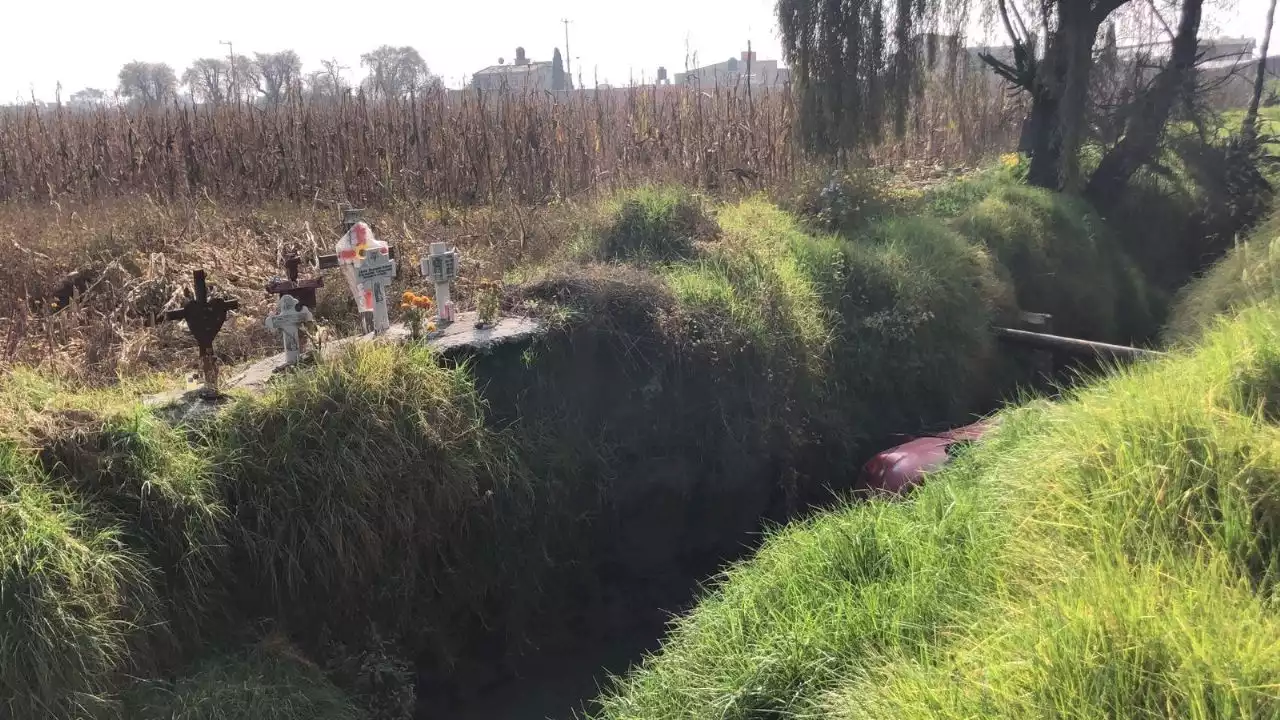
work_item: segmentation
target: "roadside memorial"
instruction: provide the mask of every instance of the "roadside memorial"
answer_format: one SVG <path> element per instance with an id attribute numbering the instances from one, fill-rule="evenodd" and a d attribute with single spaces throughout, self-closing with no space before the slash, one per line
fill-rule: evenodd
<path id="1" fill-rule="evenodd" d="M 182 308 L 164 312 L 156 318 L 157 322 L 184 320 L 198 345 L 201 368 L 206 391 L 217 393 L 218 368 L 213 352 L 213 342 L 223 325 L 229 313 L 239 308 L 238 300 L 219 298 L 210 300 L 205 270 L 199 269 L 193 272 L 194 297 L 186 302 Z"/>
<path id="2" fill-rule="evenodd" d="M 435 297 L 438 317 L 441 323 L 453 322 L 456 318 L 456 307 L 451 298 L 451 284 L 457 277 L 458 256 L 456 250 L 449 248 L 442 242 L 431 242 L 429 254 L 421 260 L 421 269 L 423 276 L 435 284 Z"/>
<path id="3" fill-rule="evenodd" d="M 314 320 L 311 310 L 291 295 L 285 294 L 279 297 L 276 311 L 266 318 L 265 324 L 268 329 L 280 332 L 282 336 L 286 363 L 291 365 L 298 362 L 301 348 L 300 341 L 300 328 L 303 323 Z"/>
<path id="4" fill-rule="evenodd" d="M 344 234 L 350 231 L 355 224 L 363 221 L 363 209 L 351 207 L 342 208 L 342 224 Z"/>
<path id="5" fill-rule="evenodd" d="M 395 262 L 384 252 L 370 251 L 365 254 L 363 262 L 355 266 L 355 275 L 358 287 L 366 307 L 371 308 L 372 320 L 372 332 L 381 333 L 390 328 L 387 293 L 389 287 L 395 276 Z"/>

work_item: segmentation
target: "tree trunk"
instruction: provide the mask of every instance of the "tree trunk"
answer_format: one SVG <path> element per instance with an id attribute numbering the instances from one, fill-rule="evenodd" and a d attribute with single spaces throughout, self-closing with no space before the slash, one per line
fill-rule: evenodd
<path id="1" fill-rule="evenodd" d="M 1091 10 L 1090 3 L 1065 1 L 1057 3 L 1058 24 L 1048 43 L 1041 71 L 1037 72 L 1032 90 L 1032 107 L 1023 141 L 1024 150 L 1032 156 L 1027 179 L 1031 184 L 1051 189 L 1072 188 L 1078 184 L 1078 167 L 1079 151 L 1086 119 L 1089 82 L 1092 63 L 1092 50 L 1102 18 Z"/>
<path id="2" fill-rule="evenodd" d="M 1265 29 L 1260 48 L 1260 58 L 1257 66 L 1252 97 L 1245 117 L 1242 124 L 1241 132 L 1247 143 L 1252 144 L 1257 138 L 1257 120 L 1262 94 L 1264 90 L 1270 39 L 1273 27 L 1277 0 L 1271 0 L 1266 17 Z"/>
<path id="3" fill-rule="evenodd" d="M 1088 2 L 1059 2 L 1059 26 L 1071 29 L 1065 37 L 1064 54 L 1068 62 L 1062 92 L 1060 123 L 1062 168 L 1059 188 L 1078 192 L 1080 183 L 1079 156 L 1087 120 L 1090 80 L 1093 62 L 1093 48 L 1100 25 Z"/>
<path id="4" fill-rule="evenodd" d="M 1030 166 L 1028 170 L 1028 181 L 1031 185 L 1051 189 L 1057 189 L 1061 173 L 1060 166 L 1060 146 L 1053 141 L 1057 131 L 1058 109 L 1058 101 L 1056 96 L 1044 88 L 1036 87 L 1032 93 L 1032 107 L 1023 128 L 1020 149 L 1030 156 Z"/>
<path id="5" fill-rule="evenodd" d="M 1130 178 L 1145 163 L 1156 155 L 1166 122 L 1178 97 L 1192 79 L 1197 55 L 1197 45 L 1203 0 L 1183 0 L 1178 30 L 1173 42 L 1170 60 L 1138 101 L 1136 109 L 1126 126 L 1123 138 L 1104 157 L 1088 183 L 1084 195 L 1103 213 L 1118 203 Z"/>

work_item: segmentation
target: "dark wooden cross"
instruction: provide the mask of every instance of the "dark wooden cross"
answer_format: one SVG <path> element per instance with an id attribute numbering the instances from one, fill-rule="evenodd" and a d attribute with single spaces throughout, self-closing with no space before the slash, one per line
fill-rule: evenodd
<path id="1" fill-rule="evenodd" d="M 324 287 L 323 277 L 316 277 L 299 280 L 299 271 L 301 264 L 301 258 L 296 255 L 292 255 L 285 260 L 286 279 L 274 278 L 266 284 L 265 288 L 267 293 L 279 296 L 290 295 L 301 305 L 314 311 L 317 303 L 317 290 Z"/>
<path id="2" fill-rule="evenodd" d="M 336 253 L 320 255 L 317 258 L 317 269 L 323 270 L 336 268 L 339 267 L 339 257 Z M 388 245 L 388 255 L 390 259 L 397 259 L 397 250 L 395 245 Z M 397 277 L 399 265 L 397 263 Z"/>
<path id="3" fill-rule="evenodd" d="M 239 309 L 239 301 L 220 298 L 209 300 L 205 271 L 200 269 L 193 272 L 194 298 L 187 301 L 181 309 L 167 311 L 157 317 L 157 321 L 169 321 L 186 320 L 189 331 L 196 340 L 198 345 L 202 371 L 207 389 L 216 390 L 217 384 L 217 365 L 213 353 L 213 341 L 221 329 L 229 312 Z"/>

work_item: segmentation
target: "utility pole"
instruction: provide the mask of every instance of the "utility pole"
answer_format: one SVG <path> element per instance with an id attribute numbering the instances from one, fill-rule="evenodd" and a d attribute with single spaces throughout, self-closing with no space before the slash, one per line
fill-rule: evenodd
<path id="1" fill-rule="evenodd" d="M 565 30 L 565 51 L 564 55 L 566 68 L 566 75 L 572 79 L 572 74 L 569 59 L 571 56 L 569 45 L 569 25 L 571 21 L 568 19 L 563 19 L 560 21 L 564 24 Z"/>
<path id="2" fill-rule="evenodd" d="M 232 41 L 219 41 L 219 44 L 228 46 L 229 50 L 229 61 L 228 74 L 229 88 L 235 102 L 238 106 L 239 98 L 237 83 L 237 72 L 235 62 L 234 48 Z"/>

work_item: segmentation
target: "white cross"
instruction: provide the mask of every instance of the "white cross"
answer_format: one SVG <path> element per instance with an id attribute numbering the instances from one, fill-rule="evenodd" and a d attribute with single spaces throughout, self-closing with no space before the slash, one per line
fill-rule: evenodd
<path id="1" fill-rule="evenodd" d="M 453 322 L 453 304 L 451 300 L 450 284 L 457 276 L 457 252 L 447 248 L 444 242 L 433 242 L 430 246 L 430 254 L 421 260 L 421 273 L 435 284 L 435 292 L 438 315 L 441 321 Z"/>
<path id="2" fill-rule="evenodd" d="M 381 333 L 390 327 L 386 290 L 395 276 L 395 261 L 391 260 L 388 255 L 381 251 L 366 252 L 364 261 L 356 265 L 356 278 L 366 298 L 371 301 L 373 313 L 373 329 L 375 333 Z"/>
<path id="3" fill-rule="evenodd" d="M 282 334 L 287 364 L 293 364 L 298 361 L 300 352 L 299 335 L 299 326 L 303 323 L 313 320 L 312 312 L 288 294 L 279 296 L 277 311 L 266 318 L 265 324 L 268 329 L 278 331 Z"/>

